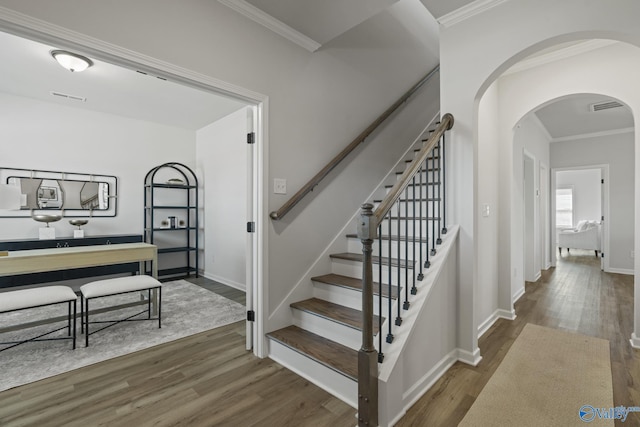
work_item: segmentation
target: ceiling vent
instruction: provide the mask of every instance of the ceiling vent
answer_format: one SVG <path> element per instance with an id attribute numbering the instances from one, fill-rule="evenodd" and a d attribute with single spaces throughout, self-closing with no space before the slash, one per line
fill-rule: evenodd
<path id="1" fill-rule="evenodd" d="M 590 112 L 596 112 L 604 110 L 616 108 L 621 107 L 624 105 L 617 101 L 606 101 L 604 102 L 590 104 L 589 109 Z"/>
<path id="2" fill-rule="evenodd" d="M 64 98 L 77 101 L 86 102 L 87 98 L 85 97 L 77 96 L 53 91 L 49 93 L 55 97 Z"/>

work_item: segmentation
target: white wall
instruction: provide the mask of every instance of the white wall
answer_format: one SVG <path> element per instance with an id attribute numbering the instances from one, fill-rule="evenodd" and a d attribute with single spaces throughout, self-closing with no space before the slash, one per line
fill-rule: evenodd
<path id="1" fill-rule="evenodd" d="M 268 149 L 267 206 L 268 211 L 277 209 L 347 144 L 407 90 L 438 63 L 437 23 L 417 0 L 402 0 L 311 53 L 272 32 L 216 1 L 138 0 L 134 2 L 113 2 L 62 0 L 53 3 L 46 0 L 1 0 L 0 5 L 33 18 L 89 36 L 267 96 Z M 358 148 L 358 155 L 348 160 L 281 222 L 267 222 L 268 230 L 256 230 L 268 237 L 264 271 L 268 271 L 267 289 L 268 313 L 273 311 L 357 208 L 373 190 L 406 147 L 397 143 L 407 138 L 401 134 Z M 273 178 L 286 178 L 290 194 L 284 196 L 271 194 Z M 430 120 L 427 113 L 414 119 Z M 437 103 L 437 86 L 432 100 Z"/>
<path id="2" fill-rule="evenodd" d="M 636 18 L 640 13 L 640 4 L 632 0 L 618 0 L 614 9 L 606 2 L 590 2 L 587 8 L 583 0 L 569 0 L 561 2 L 550 0 L 522 0 L 517 2 L 504 2 L 451 26 L 441 28 L 442 110 L 455 115 L 456 123 L 452 136 L 458 149 L 457 160 L 456 210 L 461 228 L 461 299 L 459 309 L 463 326 L 459 332 L 460 346 L 471 351 L 477 350 L 476 327 L 473 323 L 474 288 L 473 265 L 478 261 L 473 249 L 476 232 L 473 226 L 474 211 L 462 207 L 476 196 L 475 183 L 478 179 L 476 147 L 478 143 L 477 105 L 485 90 L 507 69 L 530 54 L 560 43 L 575 40 L 601 38 L 620 40 L 640 47 L 640 30 Z M 500 141 L 500 150 L 512 151 L 512 128 L 521 118 L 539 106 L 558 97 L 578 93 L 594 93 L 605 94 L 621 100 L 631 107 L 635 118 L 640 110 L 640 93 L 628 89 L 636 86 L 637 78 L 636 71 L 640 66 L 638 49 L 624 44 L 614 49 L 627 50 L 625 54 L 612 55 L 611 51 L 597 50 L 586 60 L 569 64 L 565 60 L 557 62 L 553 72 L 547 72 L 549 65 L 538 67 L 546 72 L 533 75 L 529 73 L 522 85 L 511 94 L 519 100 L 509 112 Z M 636 301 L 635 332 L 640 331 L 640 282 L 636 282 Z M 637 207 L 634 219 L 636 231 L 640 222 Z M 639 150 L 635 150 L 636 164 L 640 163 Z M 636 234 L 634 241 L 640 241 L 640 237 Z M 635 204 L 640 198 L 636 193 Z M 640 271 L 640 263 L 634 269 Z M 640 341 L 633 335 L 639 346 Z"/>
<path id="3" fill-rule="evenodd" d="M 202 181 L 204 212 L 204 276 L 225 284 L 241 289 L 246 289 L 245 270 L 246 259 L 247 185 L 247 114 L 246 109 L 242 109 L 201 129 L 196 132 L 196 148 L 198 175 Z"/>
<path id="4" fill-rule="evenodd" d="M 193 166 L 195 155 L 195 132 L 112 115 L 73 108 L 0 93 L 0 159 L 0 167 L 47 170 L 94 174 L 115 175 L 118 179 L 118 213 L 116 217 L 92 218 L 84 228 L 86 236 L 110 234 L 142 234 L 144 181 L 145 174 L 153 167 L 172 160 Z M 38 229 L 43 225 L 28 218 L 0 218 L 0 239 L 15 239 L 38 238 Z M 72 237 L 74 228 L 65 219 L 52 224 L 58 237 Z"/>
<path id="5" fill-rule="evenodd" d="M 524 281 L 536 282 L 544 266 L 541 254 L 543 242 L 541 231 L 545 227 L 544 218 L 540 214 L 540 199 L 541 189 L 540 164 L 549 165 L 549 140 L 535 116 L 529 114 L 519 121 L 513 130 L 508 132 L 511 136 L 511 141 L 505 141 L 511 148 L 513 162 L 500 165 L 505 169 L 500 171 L 504 181 L 512 181 L 511 216 L 501 211 L 511 222 L 509 243 L 507 247 L 510 252 L 511 265 L 502 262 L 501 267 L 512 272 L 510 286 L 504 286 L 511 289 L 508 306 L 524 292 Z M 510 86 L 509 76 L 499 79 L 501 94 L 501 110 L 503 119 L 510 109 L 514 100 L 511 94 L 514 88 Z M 525 184 L 524 179 L 526 175 L 523 166 L 527 159 L 531 159 L 529 175 L 531 180 Z M 499 232 L 506 232 L 508 228 L 504 227 Z M 512 167 L 510 171 L 506 170 L 508 166 Z M 502 131 L 506 134 L 508 129 Z"/>
<path id="6" fill-rule="evenodd" d="M 599 221 L 602 215 L 601 182 L 601 169 L 580 169 L 578 170 L 560 170 L 556 172 L 556 188 L 573 188 L 573 206 L 575 225 L 581 220 L 595 220 Z M 582 147 L 578 146 L 573 156 L 578 156 L 582 159 Z M 552 164 L 561 163 L 565 163 L 568 159 L 552 159 Z M 566 154 L 573 154 L 566 150 L 561 150 Z M 631 172 L 633 172 L 633 165 L 631 165 Z M 631 154 L 632 150 L 627 154 Z"/>
<path id="7" fill-rule="evenodd" d="M 637 186 L 634 182 L 636 164 L 634 160 L 634 153 L 638 151 L 634 146 L 634 132 L 550 144 L 551 145 L 552 168 L 565 168 L 604 164 L 609 164 L 609 218 L 604 218 L 609 229 L 609 253 L 604 255 L 609 261 L 609 266 L 612 270 L 633 271 L 634 262 L 629 253 L 635 249 L 634 236 L 638 227 L 634 222 L 635 211 L 633 203 L 634 194 L 637 200 Z"/>
<path id="8" fill-rule="evenodd" d="M 498 177 L 493 172 L 499 166 L 500 156 L 496 144 L 499 115 L 498 108 L 499 102 L 498 83 L 490 87 L 480 103 L 478 112 L 479 118 L 478 123 L 482 130 L 478 143 L 479 168 L 477 173 L 483 185 L 478 185 L 478 197 L 477 202 L 479 215 L 476 217 L 478 234 L 476 250 L 478 254 L 477 273 L 477 288 L 483 290 L 478 295 L 475 307 L 477 324 L 480 325 L 493 315 L 498 306 L 498 273 L 499 231 L 501 219 L 498 213 L 498 206 L 500 199 L 498 192 Z"/>

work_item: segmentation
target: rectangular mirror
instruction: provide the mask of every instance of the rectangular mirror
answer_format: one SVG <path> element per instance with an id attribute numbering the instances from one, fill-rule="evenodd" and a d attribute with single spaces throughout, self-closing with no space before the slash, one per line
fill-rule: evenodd
<path id="1" fill-rule="evenodd" d="M 21 197 L 20 209 L 16 211 L 0 210 L 0 217 L 21 217 L 36 214 L 40 211 L 59 210 L 64 217 L 83 216 L 115 216 L 117 212 L 116 206 L 117 200 L 117 178 L 113 176 L 71 173 L 48 171 L 0 168 L 0 175 L 1 183 L 15 186 L 20 189 Z"/>

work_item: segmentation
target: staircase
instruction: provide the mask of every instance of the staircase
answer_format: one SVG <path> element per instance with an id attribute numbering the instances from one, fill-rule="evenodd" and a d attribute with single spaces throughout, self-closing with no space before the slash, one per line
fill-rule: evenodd
<path id="1" fill-rule="evenodd" d="M 362 244 L 356 234 L 345 234 L 347 252 L 331 254 L 331 272 L 311 279 L 313 286 L 313 297 L 290 304 L 293 325 L 268 333 L 271 358 L 283 364 L 295 372 L 324 388 L 353 406 L 358 408 L 358 351 L 362 346 L 362 263 L 363 259 Z M 430 257 L 436 256 L 441 232 L 446 230 L 441 219 L 443 206 L 441 202 L 440 144 L 432 152 L 378 228 L 378 237 L 373 244 L 374 312 L 373 329 L 379 363 L 384 363 L 384 347 L 393 345 L 394 328 L 401 328 L 403 313 L 411 309 L 410 294 L 415 294 L 417 281 L 422 279 L 430 263 Z M 402 169 L 390 175 L 388 183 L 379 189 L 380 198 L 372 201 L 375 209 L 407 168 L 428 139 L 425 134 L 399 164 Z"/>

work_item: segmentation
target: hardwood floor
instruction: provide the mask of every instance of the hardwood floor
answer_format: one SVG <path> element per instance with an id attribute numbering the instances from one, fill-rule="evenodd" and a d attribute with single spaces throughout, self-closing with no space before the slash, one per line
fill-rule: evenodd
<path id="1" fill-rule="evenodd" d="M 413 406 L 397 425 L 398 427 L 417 426 L 456 426 L 462 419 L 482 389 L 496 369 L 525 325 L 531 323 L 606 339 L 610 342 L 614 397 L 614 405 L 619 406 L 640 406 L 640 350 L 632 349 L 629 342 L 633 328 L 633 276 L 604 273 L 599 270 L 600 261 L 590 251 L 572 250 L 570 255 L 565 253 L 558 261 L 557 267 L 543 272 L 542 278 L 534 283 L 526 283 L 526 292 L 515 305 L 517 317 L 514 321 L 499 319 L 479 341 L 483 361 L 475 368 L 458 362 Z M 625 423 L 616 420 L 616 427 L 640 426 L 640 413 L 630 413 Z M 572 411 L 579 408 L 567 408 Z"/>
<path id="2" fill-rule="evenodd" d="M 343 402 L 269 359 L 260 359 L 245 350 L 245 323 L 240 322 L 100 363 L 0 393 L 0 426 L 79 426 L 190 426 L 351 426 L 355 424 L 355 410 Z M 217 293 L 244 304 L 245 293 L 203 278 L 189 280 Z"/>
<path id="3" fill-rule="evenodd" d="M 307 381 L 268 359 L 258 359 L 244 349 L 244 322 L 233 324 L 0 393 L 0 426 L 315 426 L 355 426 L 355 410 Z M 611 342 L 611 355 L 615 405 L 636 406 L 640 404 L 640 352 L 629 347 L 633 318 L 633 276 L 601 273 L 593 255 L 578 256 L 576 251 L 560 260 L 557 268 L 546 271 L 537 283 L 526 283 L 526 293 L 516 304 L 517 319 L 513 321 L 500 320 L 479 340 L 483 359 L 476 368 L 457 362 L 409 411 L 397 426 L 455 426 L 464 416 L 526 323 L 533 323 L 607 339 Z M 640 426 L 640 414 L 630 414 L 625 423 L 617 422 L 617 427 Z M 233 289 L 218 289 L 241 298 Z"/>

